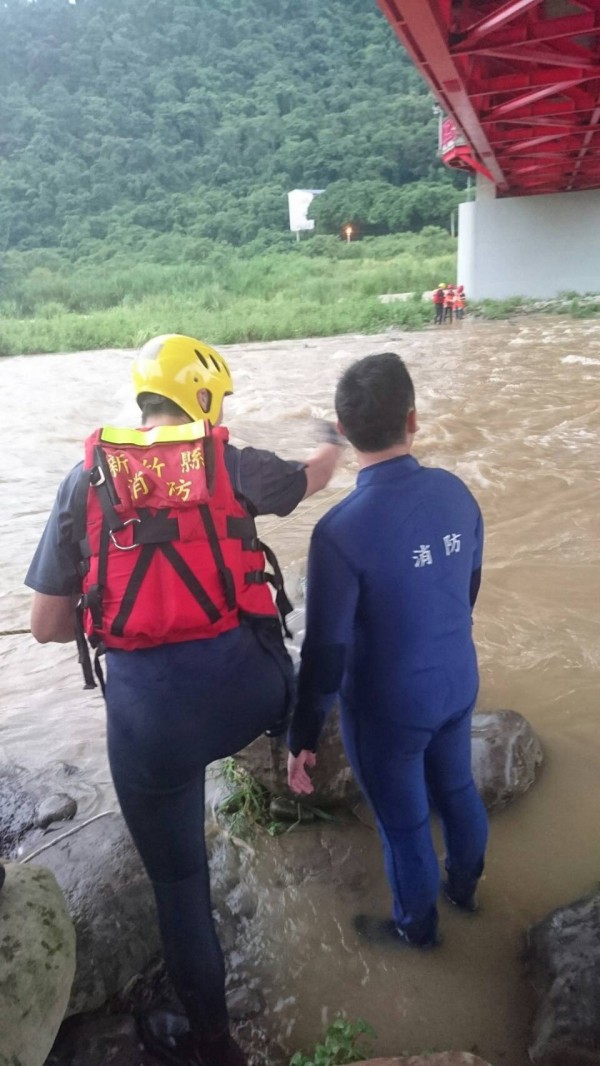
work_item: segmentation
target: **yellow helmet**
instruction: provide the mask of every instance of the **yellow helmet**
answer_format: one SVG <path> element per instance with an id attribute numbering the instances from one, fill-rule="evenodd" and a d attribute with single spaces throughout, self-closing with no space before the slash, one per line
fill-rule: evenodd
<path id="1" fill-rule="evenodd" d="M 233 393 L 233 383 L 227 363 L 217 351 L 201 341 L 188 336 L 173 334 L 155 337 L 144 344 L 137 354 L 132 371 L 136 400 L 143 393 L 154 393 L 169 399 L 183 409 L 192 421 L 207 420 L 214 425 L 219 417 L 224 396 Z M 198 397 L 200 388 L 210 391 L 210 406 L 206 412 L 201 406 Z"/>

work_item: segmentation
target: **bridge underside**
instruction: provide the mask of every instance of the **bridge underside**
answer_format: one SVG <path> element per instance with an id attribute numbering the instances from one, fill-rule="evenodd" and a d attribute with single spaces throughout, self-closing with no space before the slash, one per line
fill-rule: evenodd
<path id="1" fill-rule="evenodd" d="M 428 82 L 441 106 L 463 133 L 481 167 L 487 169 L 501 197 L 600 188 L 600 0 L 376 0 L 404 46 Z"/>
<path id="2" fill-rule="evenodd" d="M 562 291 L 594 292 L 600 287 L 600 0 L 376 0 L 456 130 L 451 154 L 441 153 L 452 165 L 470 166 L 478 172 L 476 201 L 460 205 L 458 278 L 471 298 L 523 296 L 550 297 Z"/>

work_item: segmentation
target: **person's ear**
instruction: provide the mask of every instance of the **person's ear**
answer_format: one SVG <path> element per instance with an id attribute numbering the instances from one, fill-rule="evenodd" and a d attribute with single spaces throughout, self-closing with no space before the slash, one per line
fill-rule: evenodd
<path id="1" fill-rule="evenodd" d="M 344 428 L 342 424 L 338 419 L 336 423 L 336 428 L 339 434 L 345 437 L 347 436 Z"/>
<path id="2" fill-rule="evenodd" d="M 211 403 L 211 391 L 205 388 L 198 389 L 197 396 L 198 402 L 203 412 L 207 414 L 210 409 Z"/>
<path id="3" fill-rule="evenodd" d="M 419 431 L 419 427 L 417 419 L 417 414 L 416 409 L 413 408 L 408 412 L 406 425 L 408 434 L 413 436 Z"/>

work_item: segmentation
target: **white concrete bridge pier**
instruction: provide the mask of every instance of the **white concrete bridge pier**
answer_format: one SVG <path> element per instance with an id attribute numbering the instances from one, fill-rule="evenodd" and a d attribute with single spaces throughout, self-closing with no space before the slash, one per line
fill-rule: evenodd
<path id="1" fill-rule="evenodd" d="M 497 198 L 494 184 L 478 174 L 475 201 L 459 205 L 458 283 L 463 284 L 469 299 L 495 298 L 501 299 L 513 296 L 552 298 L 565 291 L 583 292 L 600 292 L 600 190 Z"/>

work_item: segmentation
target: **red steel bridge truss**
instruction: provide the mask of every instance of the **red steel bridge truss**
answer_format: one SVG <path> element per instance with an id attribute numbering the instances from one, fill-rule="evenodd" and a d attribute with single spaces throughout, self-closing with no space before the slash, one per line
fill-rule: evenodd
<path id="1" fill-rule="evenodd" d="M 468 166 L 487 174 L 496 184 L 499 195 L 519 195 L 600 188 L 600 0 L 381 0 L 377 1 L 410 56 L 422 72 L 438 102 L 464 136 L 469 148 L 448 154 L 449 165 Z"/>

